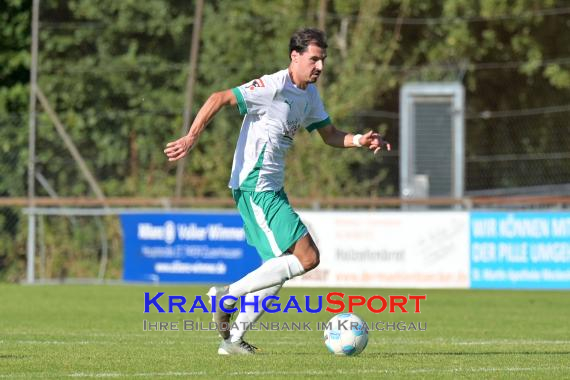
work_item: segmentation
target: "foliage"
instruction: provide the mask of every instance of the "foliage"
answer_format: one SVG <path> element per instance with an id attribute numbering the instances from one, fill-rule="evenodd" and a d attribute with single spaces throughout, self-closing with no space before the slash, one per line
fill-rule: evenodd
<path id="1" fill-rule="evenodd" d="M 561 7 L 556 0 L 476 1 L 471 0 L 418 2 L 361 0 L 328 2 L 327 29 L 329 36 L 329 57 L 321 94 L 334 121 L 342 130 L 357 131 L 383 127 L 397 148 L 397 130 L 378 119 L 358 120 L 353 115 L 373 109 L 397 110 L 398 89 L 403 82 L 417 80 L 460 80 L 466 85 L 469 111 L 542 107 L 546 101 L 561 105 L 568 96 L 570 72 L 564 62 L 555 59 L 568 55 L 570 39 L 564 17 L 537 14 L 541 9 Z M 174 166 L 165 161 L 161 147 L 180 133 L 194 8 L 183 0 L 123 1 L 41 1 L 40 86 L 107 195 L 172 196 L 175 183 Z M 287 48 L 288 36 L 300 26 L 317 23 L 318 1 L 241 1 L 219 0 L 205 3 L 200 55 L 193 114 L 213 91 L 233 87 L 265 73 L 273 72 L 288 65 Z M 288 162 L 287 188 L 292 196 L 395 195 L 397 175 L 378 158 L 361 151 L 332 151 L 318 137 L 301 134 Z M 10 0 L 4 4 L 1 53 L 0 117 L 6 127 L 0 132 L 0 150 L 12 159 L 6 165 L 26 161 L 26 125 L 30 0 Z M 212 122 L 187 162 L 184 196 L 228 196 L 226 184 L 240 120 L 235 110 L 227 109 Z M 89 189 L 46 114 L 39 117 L 38 148 L 38 168 L 59 195 L 90 195 Z M 7 195 L 24 195 L 25 165 L 17 165 L 16 171 L 1 167 L 0 193 Z M 499 62 L 497 70 L 477 68 L 479 62 Z M 522 62 L 518 65 L 500 66 L 500 62 Z M 370 172 L 378 174 L 374 180 L 366 181 Z M 363 180 L 357 187 L 353 176 Z"/>
<path id="2" fill-rule="evenodd" d="M 327 65 L 319 91 L 336 125 L 345 131 L 363 132 L 371 128 L 382 131 L 397 149 L 399 128 L 393 120 L 372 116 L 371 110 L 398 111 L 399 87 L 405 82 L 434 80 L 461 81 L 466 87 L 468 113 L 569 104 L 570 86 L 570 26 L 567 14 L 545 13 L 541 10 L 564 8 L 563 0 L 450 0 L 436 1 L 386 0 L 332 0 L 328 2 L 326 29 L 330 38 Z M 184 0 L 100 0 L 41 0 L 40 21 L 39 85 L 107 196 L 173 196 L 175 187 L 175 165 L 167 163 L 162 152 L 164 144 L 180 135 L 182 120 L 195 4 Z M 288 37 L 299 27 L 318 24 L 318 0 L 217 0 L 205 2 L 198 71 L 192 111 L 194 115 L 212 92 L 229 88 L 288 66 Z M 31 0 L 4 0 L 0 5 L 0 169 L 0 196 L 24 196 L 26 191 Z M 398 190 L 397 150 L 393 155 L 374 156 L 363 150 L 336 150 L 324 145 L 317 134 L 300 133 L 289 156 L 286 183 L 289 196 L 394 196 Z M 225 109 L 212 121 L 186 163 L 183 196 L 228 196 L 227 183 L 240 121 L 236 109 Z M 93 195 L 50 120 L 39 107 L 36 167 L 59 196 L 89 196 Z M 532 136 L 524 136 L 515 127 L 507 138 L 516 143 L 520 153 L 563 152 L 565 141 L 556 137 L 569 134 L 569 128 L 548 120 L 534 128 Z M 500 154 L 484 142 L 505 139 L 503 128 L 491 128 L 481 120 L 474 122 L 467 139 L 468 158 L 482 152 Z M 514 178 L 494 178 L 481 187 L 518 186 L 526 183 L 524 175 Z M 0 228 L 0 241 L 23 232 L 9 232 L 8 223 L 19 223 L 19 214 L 9 211 Z M 47 190 L 37 185 L 37 194 L 47 196 Z M 493 169 L 487 164 L 474 169 L 480 171 Z M 4 258 L 12 247 L 2 247 Z M 568 182 L 567 172 L 559 181 Z M 561 133 L 547 133 L 557 127 Z M 529 138 L 537 144 L 527 144 Z"/>

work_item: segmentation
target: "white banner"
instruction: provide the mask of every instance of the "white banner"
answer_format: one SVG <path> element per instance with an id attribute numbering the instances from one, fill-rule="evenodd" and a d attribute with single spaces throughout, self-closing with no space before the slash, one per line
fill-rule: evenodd
<path id="1" fill-rule="evenodd" d="M 319 247 L 321 259 L 319 267 L 312 271 L 287 283 L 291 286 L 410 288 L 469 288 L 469 214 L 465 212 L 298 212 Z"/>

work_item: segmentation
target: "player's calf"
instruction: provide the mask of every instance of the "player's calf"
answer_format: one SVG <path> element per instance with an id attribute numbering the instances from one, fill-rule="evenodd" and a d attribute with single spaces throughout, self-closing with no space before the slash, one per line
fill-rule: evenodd
<path id="1" fill-rule="evenodd" d="M 320 254 L 318 249 L 311 236 L 308 234 L 299 239 L 289 250 L 298 259 L 302 266 L 305 272 L 307 272 L 315 268 L 319 265 L 320 261 Z"/>

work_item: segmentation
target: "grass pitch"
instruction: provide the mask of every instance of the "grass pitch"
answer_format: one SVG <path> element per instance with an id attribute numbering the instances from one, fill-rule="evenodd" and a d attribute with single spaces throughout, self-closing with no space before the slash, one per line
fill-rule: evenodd
<path id="1" fill-rule="evenodd" d="M 189 301 L 196 295 L 204 295 L 208 287 L 180 286 L 84 286 L 74 285 L 34 286 L 0 285 L 0 378 L 85 378 L 98 377 L 121 378 L 238 378 L 249 376 L 260 378 L 380 378 L 570 378 L 570 292 L 519 291 L 343 289 L 347 295 L 390 295 L 427 294 L 427 300 L 422 301 L 421 314 L 372 314 L 360 306 L 354 311 L 368 322 L 421 322 L 427 325 L 427 331 L 371 331 L 369 345 L 361 355 L 356 357 L 333 357 L 323 345 L 322 331 L 250 331 L 246 339 L 263 350 L 254 357 L 221 357 L 216 354 L 219 339 L 214 331 L 143 331 L 143 320 L 181 323 L 186 319 L 209 322 L 209 314 L 158 314 L 153 308 L 151 313 L 144 315 L 144 292 L 164 292 L 168 295 L 185 295 Z M 278 313 L 264 315 L 263 322 L 311 322 L 314 329 L 317 322 L 326 322 L 333 315 L 324 311 L 318 314 Z M 289 289 L 281 290 L 280 296 L 299 295 L 322 295 L 339 289 Z"/>

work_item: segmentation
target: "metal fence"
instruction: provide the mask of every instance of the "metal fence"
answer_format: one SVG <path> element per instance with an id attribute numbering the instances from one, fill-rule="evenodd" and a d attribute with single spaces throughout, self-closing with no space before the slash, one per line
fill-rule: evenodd
<path id="1" fill-rule="evenodd" d="M 537 194 L 544 195 L 567 194 L 570 183 L 570 107 L 554 108 L 509 112 L 499 112 L 492 114 L 475 115 L 467 119 L 467 155 L 466 159 L 467 193 L 474 195 Z"/>
<path id="2" fill-rule="evenodd" d="M 503 196 L 495 201 L 473 204 L 468 200 L 458 202 L 462 208 L 479 207 L 505 207 L 505 196 L 519 195 L 548 197 L 570 195 L 570 107 L 472 115 L 468 115 L 466 122 L 466 167 L 465 192 L 468 197 L 491 196 Z M 27 232 L 27 218 L 22 212 L 26 195 L 26 171 L 27 152 L 7 149 L 8 144 L 0 142 L 0 196 L 4 201 L 0 208 L 0 270 L 3 278 L 12 279 L 22 274 Z M 38 196 L 53 199 L 56 205 L 58 197 L 84 196 L 89 193 L 89 187 L 65 145 L 54 135 L 43 134 L 42 129 L 51 128 L 48 121 L 44 121 L 39 128 L 36 161 L 36 192 Z M 381 131 L 396 149 L 386 154 L 379 165 L 389 170 L 383 185 L 395 188 L 394 195 L 399 193 L 398 115 L 390 112 L 372 111 L 353 116 L 349 122 L 360 130 L 371 128 Z M 90 228 L 91 232 L 84 234 L 83 248 L 99 258 L 106 254 L 101 243 L 101 234 L 116 235 L 118 229 L 104 230 L 95 220 L 85 221 L 71 218 L 56 223 L 48 218 L 38 219 L 36 226 L 38 234 L 49 240 L 48 234 L 66 233 L 74 235 L 70 226 Z M 364 207 L 369 208 L 399 208 L 398 200 L 383 203 L 377 198 L 364 198 L 356 199 L 349 194 L 343 199 L 333 200 L 319 199 L 296 199 L 293 193 L 294 204 L 304 208 L 321 207 L 344 208 Z M 27 128 L 26 116 L 12 115 L 0 119 L 0 126 L 6 139 L 11 135 L 5 131 Z M 541 202 L 523 199 L 519 202 L 508 202 L 508 207 L 526 208 L 537 207 L 567 207 L 565 201 Z M 169 199 L 173 194 L 165 193 L 157 196 L 153 206 L 186 207 L 191 205 L 161 202 L 160 198 Z M 79 248 L 70 243 L 67 248 L 54 251 L 61 252 L 65 251 L 73 256 Z M 204 207 L 221 204 L 203 199 L 197 203 Z M 149 206 L 147 197 L 131 204 L 135 206 Z M 50 184 L 55 181 L 65 184 L 63 191 L 53 188 Z M 118 188 L 128 185 L 123 178 L 115 178 Z M 457 202 L 443 202 L 437 207 L 456 206 Z M 56 168 L 66 168 L 66 178 L 56 178 L 64 172 Z M 46 250 L 49 245 L 44 242 L 36 248 Z M 45 267 L 46 276 L 58 275 Z M 61 222 L 60 233 L 53 227 Z M 56 244 L 59 239 L 51 237 L 51 243 Z M 231 207 L 231 202 L 222 203 L 225 207 Z M 8 200 L 19 198 L 21 203 Z M 130 204 L 127 199 L 122 204 Z M 97 154 L 105 155 L 104 151 Z"/>
<path id="3" fill-rule="evenodd" d="M 548 198 L 570 194 L 570 107 L 477 115 L 469 115 L 466 120 L 466 200 L 438 202 L 437 207 L 486 208 L 552 208 L 569 207 L 564 198 Z M 42 216 L 36 220 L 37 249 L 40 255 L 36 272 L 47 278 L 65 277 L 70 271 L 77 275 L 88 275 L 101 278 L 116 275 L 116 269 L 106 270 L 109 257 L 117 264 L 116 250 L 121 248 L 117 223 L 109 223 L 96 218 L 54 217 Z M 4 201 L 0 206 L 0 277 L 9 280 L 22 278 L 27 241 L 28 219 L 22 211 L 26 204 L 26 151 L 9 150 L 0 141 L 0 196 Z M 65 145 L 59 139 L 45 138 L 41 129 L 50 128 L 49 123 L 40 124 L 36 161 L 36 186 L 38 195 L 52 200 L 52 204 L 58 204 L 58 197 L 83 196 L 89 193 L 89 188 Z M 353 116 L 349 122 L 359 129 L 373 128 L 380 131 L 397 149 L 385 155 L 380 165 L 389 170 L 383 184 L 393 187 L 399 193 L 398 115 L 394 113 L 375 111 Z M 293 204 L 302 208 L 401 208 L 398 199 L 356 198 L 347 193 L 344 199 L 297 199 L 292 195 Z M 164 193 L 155 198 L 145 198 L 115 199 L 115 205 L 185 207 L 194 206 L 183 201 L 177 204 L 168 201 L 173 194 Z M 4 131 L 27 128 L 26 116 L 13 116 L 0 119 L 0 126 Z M 231 207 L 231 201 L 193 199 L 193 204 L 203 207 Z M 59 167 L 76 174 L 55 182 L 67 184 L 63 193 L 50 185 L 62 172 Z M 470 197 L 495 196 L 487 202 L 471 202 Z M 539 196 L 543 198 L 507 198 L 514 195 Z M 73 269 L 66 269 L 61 263 L 75 261 Z M 118 187 L 128 185 L 120 178 L 115 178 Z M 62 205 L 73 205 L 78 203 L 60 201 Z"/>

